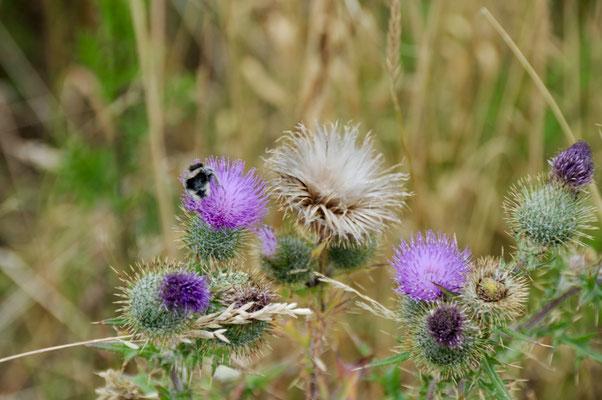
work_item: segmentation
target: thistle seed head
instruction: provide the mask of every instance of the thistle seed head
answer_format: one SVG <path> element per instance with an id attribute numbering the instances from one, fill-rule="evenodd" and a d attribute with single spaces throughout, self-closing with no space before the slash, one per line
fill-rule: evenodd
<path id="1" fill-rule="evenodd" d="M 347 242 L 363 243 L 373 236 L 377 236 L 392 224 L 398 222 L 397 211 L 402 208 L 406 194 L 403 189 L 404 174 L 393 173 L 393 169 L 383 169 L 383 156 L 375 152 L 373 140 L 368 136 L 362 143 L 357 144 L 359 133 L 358 126 L 342 125 L 337 124 L 319 126 L 312 130 L 300 124 L 295 131 L 282 138 L 280 146 L 270 151 L 265 165 L 276 175 L 270 185 L 281 204 L 281 208 L 296 215 L 300 223 L 314 231 L 319 237 Z"/>

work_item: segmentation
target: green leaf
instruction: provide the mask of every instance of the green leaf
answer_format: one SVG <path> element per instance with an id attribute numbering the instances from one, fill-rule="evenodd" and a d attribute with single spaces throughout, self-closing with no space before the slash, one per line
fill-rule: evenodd
<path id="1" fill-rule="evenodd" d="M 579 356 L 586 357 L 596 361 L 602 364 L 602 354 L 589 347 L 589 342 L 597 335 L 594 333 L 590 334 L 578 336 L 574 336 L 564 335 L 560 336 L 555 340 L 559 343 L 565 344 L 573 348 Z"/>
<path id="2" fill-rule="evenodd" d="M 138 356 L 148 359 L 152 357 L 157 354 L 157 353 L 151 345 L 147 345 L 139 348 L 140 349 L 134 349 L 129 347 L 125 344 L 121 342 L 106 342 L 102 343 L 97 343 L 90 345 L 93 347 L 104 350 L 108 351 L 112 351 L 124 355 L 124 361 L 127 362 Z"/>
<path id="3" fill-rule="evenodd" d="M 499 328 L 499 331 L 507 335 L 520 340 L 546 347 L 551 347 L 553 346 L 546 345 L 531 338 L 519 332 L 509 328 L 501 327 L 503 328 Z"/>
<path id="4" fill-rule="evenodd" d="M 502 380 L 497 373 L 493 365 L 497 364 L 497 361 L 487 356 L 482 360 L 481 366 L 488 376 L 493 386 L 493 395 L 497 398 L 501 400 L 511 400 L 512 397 L 505 386 Z"/>
<path id="5" fill-rule="evenodd" d="M 407 352 L 402 352 L 395 355 L 375 362 L 367 365 L 362 368 L 368 368 L 381 367 L 400 363 L 410 358 L 410 354 Z"/>

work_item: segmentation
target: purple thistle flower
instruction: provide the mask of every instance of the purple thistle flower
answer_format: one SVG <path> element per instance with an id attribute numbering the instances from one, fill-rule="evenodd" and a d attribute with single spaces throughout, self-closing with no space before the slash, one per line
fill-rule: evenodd
<path id="1" fill-rule="evenodd" d="M 466 279 L 465 274 L 468 269 L 471 253 L 467 248 L 460 251 L 455 240 L 451 240 L 447 235 L 440 233 L 436 234 L 429 230 L 424 235 L 419 232 L 408 241 L 402 240 L 400 246 L 394 249 L 394 258 L 388 262 L 396 270 L 396 280 L 399 285 L 397 292 L 408 295 L 413 299 L 429 301 L 434 300 L 444 293 L 437 285 L 455 293 L 463 287 Z"/>
<path id="2" fill-rule="evenodd" d="M 276 252 L 277 244 L 277 240 L 273 228 L 267 225 L 263 225 L 255 230 L 257 236 L 261 241 L 261 245 L 260 250 L 262 255 L 268 257 L 272 256 Z"/>
<path id="3" fill-rule="evenodd" d="M 245 163 L 241 160 L 236 160 L 231 163 L 229 159 L 212 157 L 205 160 L 205 165 L 213 168 L 220 184 L 213 179 L 210 184 L 211 188 L 210 195 L 199 200 L 196 200 L 186 193 L 182 195 L 182 203 L 188 211 L 199 213 L 204 222 L 216 229 L 228 229 L 251 228 L 267 215 L 267 204 L 268 200 L 264 180 L 260 176 L 255 174 L 254 168 L 245 173 Z M 184 183 L 187 172 L 181 175 L 180 180 Z M 195 163 L 201 161 L 195 159 Z"/>
<path id="4" fill-rule="evenodd" d="M 464 315 L 457 306 L 448 304 L 441 304 L 427 316 L 427 329 L 430 335 L 437 344 L 454 348 L 459 346 L 462 344 L 464 323 Z"/>
<path id="5" fill-rule="evenodd" d="M 183 311 L 186 313 L 199 312 L 203 312 L 209 307 L 210 303 L 211 294 L 208 288 L 207 281 L 205 277 L 193 272 L 186 272 L 175 272 L 166 274 L 160 289 L 160 297 L 165 307 L 171 311 Z"/>
<path id="6" fill-rule="evenodd" d="M 553 169 L 553 173 L 561 180 L 570 186 L 576 189 L 587 185 L 593 181 L 594 164 L 593 163 L 591 150 L 588 144 L 584 141 L 578 141 L 568 148 L 560 152 L 549 162 Z"/>

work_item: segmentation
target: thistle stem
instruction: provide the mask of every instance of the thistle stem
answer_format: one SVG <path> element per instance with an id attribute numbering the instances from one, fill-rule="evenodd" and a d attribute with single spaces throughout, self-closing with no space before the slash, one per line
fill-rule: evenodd
<path id="1" fill-rule="evenodd" d="M 571 288 L 566 291 L 561 295 L 551 301 L 547 304 L 537 313 L 524 323 L 519 326 L 519 330 L 526 330 L 530 329 L 534 327 L 539 323 L 555 308 L 561 304 L 566 300 L 571 297 L 577 294 L 581 291 L 581 287 L 576 286 Z"/>
<path id="2" fill-rule="evenodd" d="M 178 394 L 182 393 L 184 390 L 184 384 L 182 383 L 182 379 L 180 379 L 180 373 L 178 372 L 178 368 L 175 363 L 171 366 L 171 370 L 169 372 L 169 378 L 170 378 L 174 388 Z"/>

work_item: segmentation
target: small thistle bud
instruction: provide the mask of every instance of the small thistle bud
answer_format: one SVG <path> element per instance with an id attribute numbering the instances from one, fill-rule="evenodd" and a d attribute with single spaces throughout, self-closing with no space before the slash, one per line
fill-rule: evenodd
<path id="1" fill-rule="evenodd" d="M 513 273 L 512 269 L 507 266 L 503 260 L 489 257 L 479 259 L 474 267 L 469 273 L 461 297 L 465 305 L 477 316 L 478 320 L 498 326 L 503 326 L 519 317 L 523 313 L 528 295 L 528 290 L 526 279 Z"/>
<path id="2" fill-rule="evenodd" d="M 336 242 L 330 244 L 327 250 L 328 261 L 339 271 L 349 271 L 361 268 L 365 266 L 369 260 L 376 252 L 376 241 L 372 239 L 363 244 L 348 244 Z"/>
<path id="3" fill-rule="evenodd" d="M 277 245 L 274 253 L 269 256 L 263 255 L 262 262 L 264 268 L 272 279 L 283 284 L 293 284 L 302 282 L 306 282 L 309 278 L 312 269 L 311 262 L 311 256 L 312 248 L 311 244 L 301 237 L 293 235 L 282 235 L 277 238 Z"/>
<path id="4" fill-rule="evenodd" d="M 194 272 L 189 272 L 175 264 L 153 261 L 152 263 L 139 266 L 138 270 L 133 277 L 122 278 L 126 286 L 121 288 L 124 306 L 121 311 L 127 326 L 134 335 L 140 335 L 161 341 L 180 332 L 188 325 L 190 313 L 200 312 L 209 301 L 209 293 L 206 287 L 204 278 Z"/>
<path id="5" fill-rule="evenodd" d="M 588 237 L 581 230 L 592 228 L 588 225 L 593 219 L 591 208 L 586 203 L 585 197 L 566 190 L 564 186 L 555 181 L 547 182 L 539 178 L 534 180 L 526 179 L 512 189 L 510 198 L 506 200 L 505 207 L 509 224 L 520 249 L 539 255 L 545 254 L 549 250 L 573 244 L 578 244 L 581 237 Z"/>
<path id="6" fill-rule="evenodd" d="M 456 242 L 444 234 L 427 231 L 424 235 L 419 232 L 408 241 L 402 240 L 400 245 L 394 251 L 394 258 L 388 262 L 396 271 L 396 280 L 399 285 L 396 292 L 410 296 L 413 299 L 431 301 L 437 299 L 443 294 L 442 287 L 452 292 L 459 292 L 465 281 L 465 274 L 469 267 L 471 252 L 467 249 L 459 250 Z"/>
<path id="7" fill-rule="evenodd" d="M 454 302 L 416 302 L 408 298 L 402 305 L 402 321 L 405 334 L 402 343 L 403 349 L 411 354 L 411 357 L 422 371 L 442 379 L 459 379 L 477 368 L 483 356 L 491 351 L 491 347 L 481 331 L 470 319 L 467 311 Z"/>
<path id="8" fill-rule="evenodd" d="M 166 274 L 164 278 L 160 293 L 161 298 L 165 307 L 170 311 L 189 313 L 202 313 L 209 307 L 211 295 L 207 286 L 206 278 L 199 275 L 193 272 L 180 271 Z"/>
<path id="9" fill-rule="evenodd" d="M 552 167 L 552 174 L 556 179 L 574 189 L 579 189 L 593 182 L 594 167 L 591 150 L 588 144 L 584 141 L 578 141 L 568 148 L 560 152 L 549 162 Z"/>
<path id="10" fill-rule="evenodd" d="M 242 249 L 246 233 L 243 229 L 223 227 L 217 229 L 207 224 L 197 215 L 187 213 L 184 219 L 184 234 L 183 241 L 194 260 L 203 263 L 211 261 L 226 261 L 231 260 L 237 257 Z"/>

